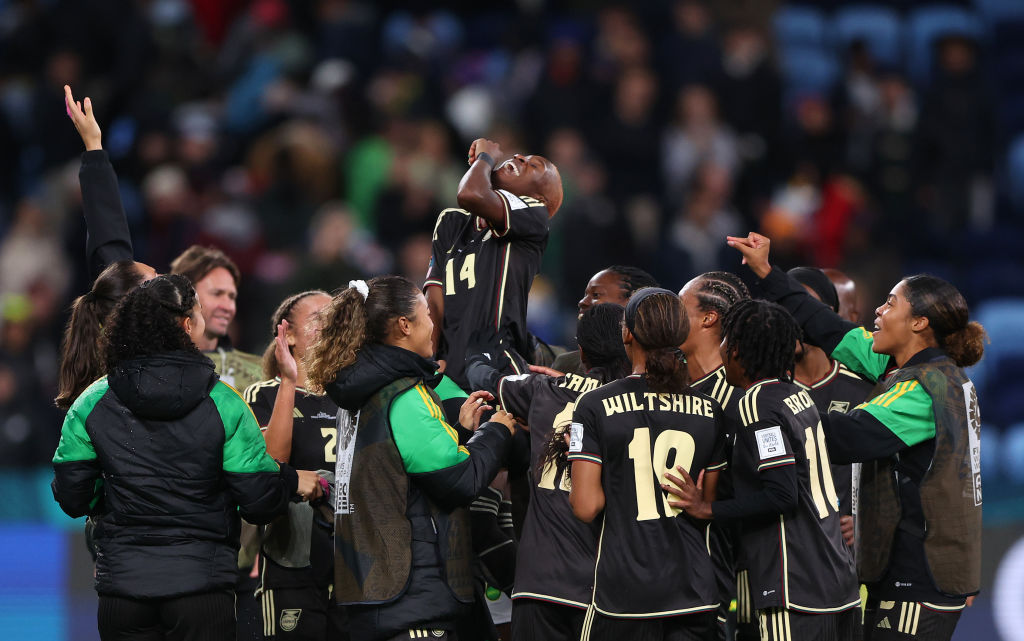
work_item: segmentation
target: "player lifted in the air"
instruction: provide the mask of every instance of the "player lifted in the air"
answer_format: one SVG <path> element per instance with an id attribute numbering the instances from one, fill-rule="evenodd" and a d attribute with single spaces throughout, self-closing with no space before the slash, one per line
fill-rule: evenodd
<path id="1" fill-rule="evenodd" d="M 554 164 L 541 156 L 516 154 L 506 159 L 497 143 L 479 138 L 470 145 L 468 157 L 470 167 L 459 184 L 458 207 L 443 210 L 437 219 L 433 235 L 432 257 L 424 286 L 434 324 L 435 357 L 445 363 L 446 374 L 462 387 L 467 388 L 464 359 L 471 335 L 478 330 L 494 328 L 510 353 L 510 360 L 515 364 L 531 359 L 532 351 L 526 325 L 527 298 L 532 282 L 540 268 L 543 253 L 548 241 L 549 221 L 561 204 L 563 195 L 560 175 Z"/>

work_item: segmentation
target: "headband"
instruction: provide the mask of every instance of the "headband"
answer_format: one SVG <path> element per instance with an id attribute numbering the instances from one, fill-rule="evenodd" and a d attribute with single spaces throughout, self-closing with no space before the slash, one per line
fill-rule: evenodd
<path id="1" fill-rule="evenodd" d="M 645 287 L 635 292 L 630 298 L 626 306 L 624 314 L 624 319 L 626 326 L 632 334 L 634 330 L 635 318 L 640 304 L 647 298 L 654 295 L 666 294 L 675 297 L 675 293 L 659 287 Z"/>
<path id="2" fill-rule="evenodd" d="M 369 289 L 367 283 L 363 280 L 351 280 L 347 286 L 354 289 L 361 294 L 361 295 L 365 303 L 367 299 L 369 294 Z"/>

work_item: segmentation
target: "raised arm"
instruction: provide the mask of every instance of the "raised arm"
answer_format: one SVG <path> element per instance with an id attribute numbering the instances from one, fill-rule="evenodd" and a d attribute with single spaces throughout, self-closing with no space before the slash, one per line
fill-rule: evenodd
<path id="1" fill-rule="evenodd" d="M 82 194 L 82 205 L 88 232 L 86 250 L 90 280 L 94 280 L 105 267 L 120 260 L 133 260 L 133 250 L 126 217 L 120 197 L 116 175 L 102 146 L 100 128 L 94 114 L 91 99 L 86 96 L 84 103 L 75 101 L 70 87 L 65 85 L 65 99 L 67 112 L 85 145 L 79 176 Z"/>
<path id="2" fill-rule="evenodd" d="M 474 141 L 470 147 L 468 158 L 471 166 L 461 179 L 458 192 L 458 203 L 460 207 L 484 219 L 493 227 L 503 230 L 505 223 L 505 203 L 492 186 L 491 173 L 496 163 L 502 158 L 503 154 L 498 144 L 492 141 L 480 138 Z"/>

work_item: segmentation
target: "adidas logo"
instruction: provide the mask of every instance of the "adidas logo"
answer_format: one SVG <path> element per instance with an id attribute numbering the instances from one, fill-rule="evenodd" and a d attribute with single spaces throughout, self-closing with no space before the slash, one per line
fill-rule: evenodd
<path id="1" fill-rule="evenodd" d="M 878 628 L 887 629 L 891 629 L 891 625 L 889 622 L 887 616 L 880 621 L 876 627 Z"/>

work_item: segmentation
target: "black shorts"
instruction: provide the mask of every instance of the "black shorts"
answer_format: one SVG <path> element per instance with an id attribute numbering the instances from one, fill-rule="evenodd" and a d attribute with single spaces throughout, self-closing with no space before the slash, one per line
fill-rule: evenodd
<path id="1" fill-rule="evenodd" d="M 231 589 L 172 598 L 140 600 L 114 596 L 99 595 L 97 620 L 100 637 L 103 641 L 218 641 L 235 638 L 235 598 Z"/>
<path id="2" fill-rule="evenodd" d="M 277 638 L 308 641 L 347 638 L 347 625 L 343 619 L 344 609 L 333 603 L 328 589 L 310 586 L 302 588 L 264 588 L 258 596 L 260 604 L 263 639 Z"/>
<path id="3" fill-rule="evenodd" d="M 513 599 L 511 622 L 511 641 L 579 641 L 587 610 L 565 605 L 561 605 L 530 598 Z"/>
<path id="4" fill-rule="evenodd" d="M 609 617 L 593 611 L 586 624 L 580 641 L 619 641 L 625 639 L 632 641 L 704 641 L 717 638 L 717 615 L 713 611 L 708 613 L 692 614 L 660 618 L 640 619 L 617 618 Z"/>
<path id="5" fill-rule="evenodd" d="M 910 601 L 879 601 L 869 600 L 864 617 L 864 641 L 905 641 L 909 639 L 919 639 L 931 641 L 947 641 L 951 639 L 962 612 L 962 606 L 946 606 Z"/>
<path id="6" fill-rule="evenodd" d="M 851 620 L 850 610 L 859 612 L 859 608 L 833 613 L 812 614 L 779 608 L 769 608 L 758 611 L 758 623 L 761 641 L 802 641 L 806 639 L 813 639 L 817 641 L 853 641 L 853 632 L 849 624 Z"/>

